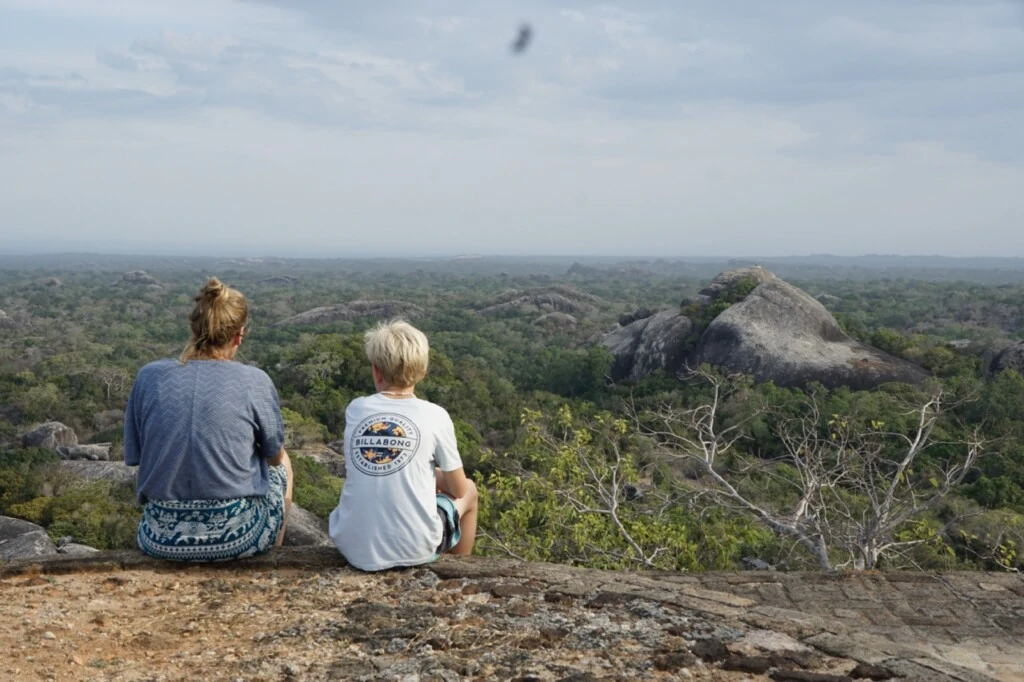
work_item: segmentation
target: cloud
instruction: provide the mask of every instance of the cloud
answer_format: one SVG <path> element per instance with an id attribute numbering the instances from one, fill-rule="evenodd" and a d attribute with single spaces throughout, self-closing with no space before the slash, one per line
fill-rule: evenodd
<path id="1" fill-rule="evenodd" d="M 683 7 L 658 1 L 473 3 L 455 0 L 191 2 L 184 12 L 170 2 L 137 3 L 122 17 L 98 0 L 0 1 L 18 20 L 19 43 L 0 45 L 0 182 L 18 198 L 0 212 L 5 224 L 60 225 L 65 237 L 109 219 L 108 238 L 132 233 L 129 218 L 110 218 L 111 207 L 175 236 L 222 233 L 225 244 L 273 245 L 284 227 L 295 242 L 372 251 L 375 234 L 386 233 L 413 252 L 481 250 L 640 253 L 652 243 L 658 252 L 724 253 L 741 243 L 753 252 L 864 251 L 985 248 L 986 241 L 957 234 L 958 226 L 977 225 L 992 242 L 1024 254 L 1014 217 L 1024 210 L 1019 194 L 1024 141 L 1024 27 L 1018 2 L 988 0 L 821 1 L 692 0 Z M 535 39 L 523 56 L 511 57 L 507 48 L 522 20 L 535 27 Z M 54 49 L 33 47 L 32 33 L 66 37 Z M 52 196 L 74 197 L 70 208 L 53 205 Z"/>

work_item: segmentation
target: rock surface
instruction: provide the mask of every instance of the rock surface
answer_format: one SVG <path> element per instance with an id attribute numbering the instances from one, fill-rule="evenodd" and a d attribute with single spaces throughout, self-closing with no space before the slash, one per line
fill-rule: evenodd
<path id="1" fill-rule="evenodd" d="M 293 503 L 290 509 L 284 541 L 285 546 L 334 546 L 328 534 L 327 522 L 322 520 L 310 512 Z"/>
<path id="2" fill-rule="evenodd" d="M 155 277 L 142 270 L 134 270 L 126 272 L 122 275 L 122 281 L 132 284 L 143 284 L 152 285 L 158 283 Z"/>
<path id="3" fill-rule="evenodd" d="M 815 381 L 829 387 L 845 386 L 865 390 L 889 382 L 921 383 L 928 375 L 922 368 L 854 340 L 847 336 L 821 302 L 757 266 L 722 272 L 694 298 L 684 302 L 697 318 L 711 305 L 728 295 L 727 301 L 736 301 L 711 320 L 693 344 L 693 321 L 679 310 L 665 310 L 647 318 L 644 311 L 622 317 L 623 324 L 605 335 L 601 342 L 615 357 L 612 378 L 638 380 L 660 369 L 675 374 L 685 367 L 695 368 L 706 362 L 727 372 L 751 375 L 758 381 L 771 381 L 781 386 L 802 386 Z"/>
<path id="4" fill-rule="evenodd" d="M 572 315 L 592 314 L 603 302 L 601 298 L 564 286 L 551 286 L 524 291 L 510 290 L 498 296 L 493 304 L 477 310 L 478 315 L 492 315 L 513 312 L 519 313 L 540 314 L 557 312 Z"/>
<path id="5" fill-rule="evenodd" d="M 92 481 L 109 481 L 115 483 L 129 483 L 134 485 L 137 473 L 137 467 L 130 467 L 119 461 L 64 460 L 56 464 L 60 468 L 84 479 Z"/>
<path id="6" fill-rule="evenodd" d="M 5 329 L 14 329 L 20 326 L 15 320 L 7 315 L 5 311 L 0 310 L 0 330 Z"/>
<path id="7" fill-rule="evenodd" d="M 37 425 L 20 437 L 24 447 L 35 447 L 57 451 L 61 447 L 78 446 L 78 438 L 73 429 L 59 422 L 51 421 Z"/>
<path id="8" fill-rule="evenodd" d="M 56 554 L 56 547 L 42 527 L 24 520 L 0 516 L 0 559 L 7 561 L 22 559 L 28 559 Z"/>
<path id="9" fill-rule="evenodd" d="M 58 446 L 57 451 L 64 459 L 71 460 L 76 460 L 105 461 L 110 459 L 111 443 L 104 443 L 102 444 L 90 444 L 66 446 Z"/>
<path id="10" fill-rule="evenodd" d="M 991 363 L 991 372 L 998 372 L 1010 369 L 1014 370 L 1019 373 L 1024 374 L 1024 341 L 1023 341 L 1006 348 L 999 352 L 994 358 Z"/>
<path id="11" fill-rule="evenodd" d="M 578 322 L 577 318 L 566 313 L 558 312 L 550 312 L 542 315 L 534 319 L 531 323 L 533 325 L 558 330 L 564 330 L 571 329 L 577 326 Z"/>
<path id="12" fill-rule="evenodd" d="M 490 558 L 444 558 L 426 567 L 369 574 L 348 569 L 333 548 L 283 548 L 251 561 L 188 567 L 157 561 L 135 552 L 103 552 L 80 558 L 58 557 L 0 564 L 1 616 L 0 647 L 20 654 L 0 661 L 0 677 L 13 679 L 70 678 L 141 680 L 333 680 L 632 680 L 788 680 L 842 682 L 855 678 L 944 682 L 1020 680 L 1024 672 L 1019 640 L 1024 631 L 1024 580 L 1019 575 L 978 573 L 620 573 Z"/>
<path id="13" fill-rule="evenodd" d="M 702 335 L 692 355 L 691 365 L 696 366 L 705 363 L 752 376 L 759 381 L 771 381 L 781 386 L 801 386 L 818 381 L 828 387 L 847 386 L 856 390 L 865 390 L 889 382 L 921 383 L 928 375 L 922 368 L 851 339 L 843 331 L 821 303 L 796 287 L 776 278 L 761 284 L 743 300 L 729 307 L 712 321 Z"/>
<path id="14" fill-rule="evenodd" d="M 686 340 L 693 328 L 692 321 L 677 310 L 666 310 L 649 316 L 640 318 L 616 329 L 605 336 L 601 342 L 615 358 L 611 373 L 614 381 L 626 379 L 637 381 L 659 370 L 675 374 L 683 367 L 686 357 Z"/>
<path id="15" fill-rule="evenodd" d="M 716 300 L 724 294 L 732 290 L 744 282 L 752 282 L 757 285 L 778 279 L 774 274 L 760 266 L 756 266 L 740 268 L 725 271 L 716 276 L 709 284 L 700 291 L 699 295 L 710 301 Z"/>
<path id="16" fill-rule="evenodd" d="M 87 556 L 98 552 L 101 550 L 86 545 L 74 542 L 72 537 L 68 536 L 61 539 L 56 545 L 56 550 L 58 554 L 69 556 Z"/>
<path id="17" fill-rule="evenodd" d="M 422 315 L 424 311 L 421 307 L 407 302 L 386 300 L 388 301 L 352 301 L 348 303 L 329 306 L 318 307 L 281 320 L 273 324 L 274 327 L 309 324 L 324 325 L 340 321 L 348 321 L 365 318 L 384 319 L 401 316 L 408 318 L 414 318 Z"/>

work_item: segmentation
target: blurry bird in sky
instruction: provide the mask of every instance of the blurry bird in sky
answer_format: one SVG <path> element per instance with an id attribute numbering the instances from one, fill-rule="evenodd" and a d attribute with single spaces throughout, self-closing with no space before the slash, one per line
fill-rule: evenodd
<path id="1" fill-rule="evenodd" d="M 523 53 L 529 45 L 532 39 L 533 30 L 529 23 L 522 23 L 518 30 L 518 34 L 515 40 L 511 45 L 511 49 L 514 53 L 519 54 Z"/>

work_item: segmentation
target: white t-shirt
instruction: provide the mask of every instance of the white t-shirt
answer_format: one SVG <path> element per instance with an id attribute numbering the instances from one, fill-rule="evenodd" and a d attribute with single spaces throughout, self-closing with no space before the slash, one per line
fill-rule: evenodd
<path id="1" fill-rule="evenodd" d="M 347 407 L 344 440 L 346 476 L 339 504 L 329 518 L 329 535 L 348 562 L 359 569 L 370 571 L 424 563 L 432 558 L 442 538 L 442 522 L 437 512 L 435 466 L 447 472 L 462 468 L 452 421 L 445 408 L 417 398 L 395 399 L 375 394 L 353 400 Z"/>

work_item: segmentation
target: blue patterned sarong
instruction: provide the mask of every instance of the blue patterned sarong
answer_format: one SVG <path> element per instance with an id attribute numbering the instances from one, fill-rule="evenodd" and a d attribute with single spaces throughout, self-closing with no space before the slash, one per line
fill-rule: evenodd
<path id="1" fill-rule="evenodd" d="M 269 488 L 266 497 L 247 497 L 219 500 L 164 501 L 150 500 L 145 503 L 137 538 L 138 545 L 145 554 L 161 559 L 200 562 L 222 561 L 255 556 L 267 552 L 273 547 L 285 521 L 284 497 L 287 487 L 287 474 L 283 466 L 268 467 L 269 475 Z"/>

